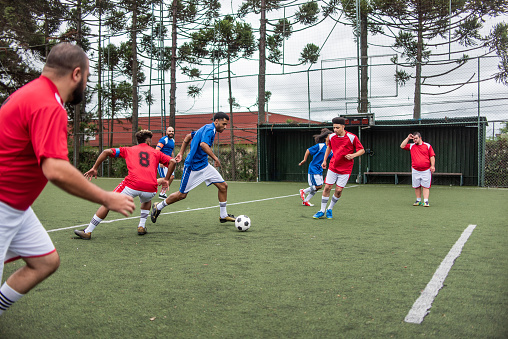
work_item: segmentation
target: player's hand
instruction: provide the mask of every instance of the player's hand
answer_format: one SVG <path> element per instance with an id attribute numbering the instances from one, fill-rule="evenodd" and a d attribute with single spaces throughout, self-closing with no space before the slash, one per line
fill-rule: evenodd
<path id="1" fill-rule="evenodd" d="M 104 205 L 107 209 L 115 211 L 120 213 L 125 216 L 129 216 L 135 210 L 135 206 L 133 198 L 124 194 L 113 192 L 107 192 L 107 194 Z"/>
<path id="2" fill-rule="evenodd" d="M 162 187 L 162 189 L 161 193 L 164 193 L 169 187 L 169 181 L 164 178 L 159 178 L 158 181 L 158 185 Z M 160 179 L 160 183 L 159 181 Z"/>
<path id="3" fill-rule="evenodd" d="M 91 169 L 85 173 L 84 174 L 85 177 L 91 181 L 92 177 L 95 177 L 97 180 L 97 175 L 98 171 L 92 168 L 93 169 Z"/>
<path id="4" fill-rule="evenodd" d="M 321 165 L 322 168 L 325 169 L 327 168 L 327 164 L 325 160 Z"/>
<path id="5" fill-rule="evenodd" d="M 430 169 L 431 173 L 434 173 L 435 171 L 435 166 L 431 166 Z"/>
<path id="6" fill-rule="evenodd" d="M 221 163 L 219 159 L 216 159 L 214 162 L 214 164 L 216 168 L 221 167 Z"/>
<path id="7" fill-rule="evenodd" d="M 176 154 L 178 155 L 174 158 L 177 163 L 181 162 L 182 158 L 182 155 L 180 154 Z"/>
<path id="8" fill-rule="evenodd" d="M 305 160 L 302 160 L 299 164 L 300 167 L 304 162 L 305 164 Z"/>
<path id="9" fill-rule="evenodd" d="M 414 135 L 410 133 L 407 138 L 412 140 L 414 136 L 412 136 Z"/>
<path id="10" fill-rule="evenodd" d="M 351 160 L 354 159 L 354 155 L 352 154 L 349 154 L 345 155 L 345 157 L 347 160 Z"/>

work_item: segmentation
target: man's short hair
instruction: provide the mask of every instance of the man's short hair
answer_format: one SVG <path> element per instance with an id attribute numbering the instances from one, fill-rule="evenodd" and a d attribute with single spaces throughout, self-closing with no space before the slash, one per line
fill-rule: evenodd
<path id="1" fill-rule="evenodd" d="M 229 117 L 226 113 L 222 112 L 218 112 L 214 114 L 213 119 L 214 121 L 218 119 L 220 120 L 225 119 L 228 121 L 229 121 Z"/>
<path id="2" fill-rule="evenodd" d="M 346 123 L 344 118 L 340 117 L 335 117 L 332 119 L 332 123 L 334 124 L 338 124 L 345 125 Z"/>
<path id="3" fill-rule="evenodd" d="M 415 136 L 419 136 L 417 137 L 421 138 L 421 136 L 420 132 L 416 131 L 412 133 L 414 137 Z"/>
<path id="4" fill-rule="evenodd" d="M 136 132 L 135 136 L 139 144 L 145 143 L 147 139 L 151 139 L 153 135 L 151 131 L 144 129 L 146 130 L 141 130 L 137 132 Z"/>
<path id="5" fill-rule="evenodd" d="M 51 69 L 53 71 L 59 76 L 63 76 L 71 72 L 79 66 L 83 72 L 87 67 L 88 58 L 82 48 L 76 45 L 65 42 L 58 44 L 53 47 L 47 57 L 43 71 L 47 71 Z"/>

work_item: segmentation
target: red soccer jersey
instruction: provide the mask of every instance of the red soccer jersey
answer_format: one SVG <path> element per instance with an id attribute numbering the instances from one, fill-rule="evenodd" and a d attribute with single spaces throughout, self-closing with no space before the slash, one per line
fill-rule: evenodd
<path id="1" fill-rule="evenodd" d="M 329 169 L 338 174 L 351 174 L 354 163 L 354 159 L 349 160 L 345 158 L 345 155 L 354 153 L 359 150 L 364 148 L 360 142 L 357 136 L 352 133 L 346 131 L 346 134 L 342 137 L 341 137 L 334 133 L 330 134 L 328 137 L 329 144 L 333 152 L 333 156 L 330 162 Z"/>
<path id="2" fill-rule="evenodd" d="M 408 144 L 404 147 L 405 150 L 409 150 L 411 155 L 412 164 L 412 168 L 419 171 L 424 171 L 429 169 L 431 165 L 430 157 L 435 156 L 435 154 L 431 145 L 427 143 L 423 142 L 420 146 L 414 143 Z"/>
<path id="3" fill-rule="evenodd" d="M 113 148 L 114 153 L 111 157 L 121 157 L 125 159 L 128 170 L 128 174 L 124 181 L 125 185 L 131 189 L 146 192 L 157 192 L 157 180 L 156 176 L 157 172 L 157 166 L 161 163 L 168 168 L 171 158 L 163 153 L 151 147 L 147 143 L 143 143 L 138 145 L 130 147 Z"/>
<path id="4" fill-rule="evenodd" d="M 13 208 L 20 210 L 28 210 L 48 182 L 42 171 L 41 164 L 44 158 L 56 158 L 68 161 L 67 136 L 67 113 L 63 106 L 63 102 L 55 85 L 47 77 L 41 76 L 39 78 L 27 84 L 12 94 L 3 104 L 0 111 L 0 200 Z"/>

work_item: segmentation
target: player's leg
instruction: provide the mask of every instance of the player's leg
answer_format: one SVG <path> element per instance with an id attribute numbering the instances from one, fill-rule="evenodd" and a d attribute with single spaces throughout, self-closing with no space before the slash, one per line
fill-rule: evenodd
<path id="1" fill-rule="evenodd" d="M 312 180 L 312 176 L 309 172 L 308 174 L 308 181 L 309 187 L 308 187 L 304 189 L 300 189 L 299 191 L 301 200 L 302 200 L 302 203 L 304 203 L 306 199 L 305 195 L 310 193 L 312 190 L 312 185 L 313 187 Z"/>
<path id="2" fill-rule="evenodd" d="M 30 290 L 57 270 L 60 264 L 59 256 L 48 234 L 36 216 L 31 208 L 20 213 L 11 210 L 10 218 L 6 221 L 2 221 L 2 230 L 7 230 L 16 231 L 10 233 L 13 237 L 9 239 L 10 243 L 7 252 L 3 251 L 0 259 L 7 262 L 13 259 L 21 258 L 25 261 L 26 265 L 12 274 L 0 288 L 0 314 L 8 308 Z M 10 216 L 1 212 L 1 216 Z M 7 205 L 2 205 L 0 209 L 4 212 L 2 208 Z"/>
<path id="3" fill-rule="evenodd" d="M 318 219 L 324 216 L 325 214 L 326 207 L 328 203 L 330 195 L 331 189 L 335 184 L 337 181 L 339 174 L 336 173 L 329 169 L 327 172 L 327 175 L 325 180 L 324 183 L 325 184 L 324 189 L 322 195 L 321 203 L 321 207 L 319 211 L 313 216 L 313 218 Z"/>
<path id="4" fill-rule="evenodd" d="M 422 194 L 421 189 L 422 179 L 421 172 L 414 169 L 412 169 L 412 186 L 415 190 L 416 202 L 412 205 L 415 206 L 419 206 L 423 204 L 421 200 L 421 196 Z"/>
<path id="5" fill-rule="evenodd" d="M 422 172 L 422 190 L 424 202 L 423 206 L 425 207 L 429 207 L 430 206 L 429 201 L 430 190 L 431 184 L 431 175 L 430 168 L 429 170 Z"/>
<path id="6" fill-rule="evenodd" d="M 323 184 L 323 176 L 318 174 L 314 175 L 309 175 L 309 179 L 311 183 L 311 187 L 310 185 L 311 190 L 306 197 L 303 202 L 303 205 L 308 206 L 314 206 L 310 202 L 311 199 L 322 186 Z"/>
<path id="7" fill-rule="evenodd" d="M 184 199 L 187 197 L 188 192 L 205 180 L 202 178 L 201 171 L 192 171 L 189 167 L 185 166 L 183 172 L 182 178 L 179 191 L 174 192 L 161 202 L 159 203 L 153 203 L 150 212 L 151 221 L 155 223 L 163 208 L 174 203 Z"/>
<path id="8" fill-rule="evenodd" d="M 165 178 L 168 172 L 168 168 L 161 164 L 159 164 L 158 169 L 158 173 L 161 178 Z M 160 195 L 159 193 L 159 198 L 164 199 L 168 198 L 167 197 L 166 192 L 168 190 L 163 188 L 161 191 Z M 170 164 L 171 166 L 171 163 Z"/>
<path id="9" fill-rule="evenodd" d="M 342 193 L 342 192 L 348 181 L 350 176 L 349 174 L 340 174 L 337 178 L 336 184 L 335 191 L 333 195 L 330 200 L 330 203 L 327 210 L 326 211 L 326 215 L 327 219 L 332 219 L 333 217 L 332 210 L 335 205 L 341 197 Z"/>

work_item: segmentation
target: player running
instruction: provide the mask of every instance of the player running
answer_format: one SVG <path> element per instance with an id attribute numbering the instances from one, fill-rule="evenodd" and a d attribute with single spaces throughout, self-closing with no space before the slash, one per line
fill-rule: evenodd
<path id="1" fill-rule="evenodd" d="M 316 143 L 315 145 L 307 149 L 305 153 L 304 158 L 299 164 L 300 167 L 306 162 L 309 155 L 314 156 L 308 168 L 308 179 L 309 187 L 305 189 L 300 189 L 300 196 L 302 200 L 302 204 L 305 206 L 315 206 L 310 203 L 310 199 L 314 196 L 317 191 L 322 188 L 323 182 L 323 171 L 322 164 L 326 150 L 326 139 L 328 135 L 332 133 L 328 128 L 323 128 L 319 134 L 313 136 Z M 333 156 L 333 152 L 330 152 L 327 159 L 328 160 Z M 305 194 L 308 194 L 306 198 Z"/>
<path id="2" fill-rule="evenodd" d="M 415 190 L 416 200 L 413 206 L 421 206 L 428 207 L 430 206 L 429 199 L 431 183 L 431 177 L 435 170 L 435 154 L 431 145 L 423 141 L 419 132 L 414 132 L 413 134 L 409 134 L 407 138 L 403 140 L 400 146 L 402 149 L 410 151 L 412 164 L 412 186 Z M 421 201 L 422 191 L 424 200 L 423 202 Z M 408 143 L 411 138 L 414 143 Z"/>
<path id="3" fill-rule="evenodd" d="M 322 165 L 322 169 L 326 169 L 327 165 L 326 159 L 333 150 L 333 155 L 325 181 L 325 187 L 322 194 L 321 209 L 313 217 L 315 220 L 325 216 L 325 209 L 327 219 L 333 219 L 332 209 L 341 197 L 343 189 L 346 185 L 349 179 L 354 163 L 354 158 L 363 155 L 365 151 L 357 136 L 345 130 L 345 118 L 336 117 L 332 119 L 334 133 L 330 134 L 326 140 L 327 147 Z M 335 191 L 327 210 L 326 206 L 329 200 L 331 189 L 334 184 L 336 185 Z"/>
<path id="4" fill-rule="evenodd" d="M 170 126 L 166 131 L 166 136 L 162 137 L 159 141 L 156 147 L 156 150 L 160 150 L 163 153 L 173 158 L 174 154 L 173 155 L 175 145 L 174 134 L 175 136 L 174 128 Z M 160 163 L 157 169 L 160 178 L 165 178 L 169 169 Z M 166 191 L 168 190 L 163 188 L 159 194 L 159 198 L 163 199 L 167 198 Z M 174 172 L 170 175 L 168 186 L 170 186 L 174 178 Z"/>
<path id="5" fill-rule="evenodd" d="M 178 201 L 185 199 L 190 191 L 203 182 L 208 186 L 213 183 L 218 189 L 218 198 L 220 205 L 220 222 L 235 222 L 235 217 L 227 213 L 227 184 L 224 180 L 221 175 L 208 161 L 208 155 L 214 160 L 215 167 L 220 167 L 221 164 L 218 158 L 213 152 L 211 148 L 212 147 L 216 132 L 222 133 L 225 129 L 229 120 L 228 115 L 222 112 L 217 112 L 213 118 L 214 122 L 203 126 L 198 130 L 186 135 L 179 152 L 175 158 L 177 162 L 181 161 L 187 145 L 190 143 L 190 151 L 185 160 L 183 172 L 179 191 L 173 193 L 160 203 L 154 203 L 151 209 L 151 220 L 154 224 L 163 208 Z"/>
<path id="6" fill-rule="evenodd" d="M 167 175 L 161 182 L 162 187 L 167 189 L 169 173 L 172 173 L 176 165 L 176 160 L 150 147 L 152 135 L 152 132 L 148 130 L 140 130 L 135 135 L 139 144 L 135 146 L 106 149 L 100 154 L 93 167 L 83 175 L 90 180 L 93 177 L 97 178 L 97 168 L 109 157 L 121 157 L 125 159 L 128 169 L 128 175 L 113 191 L 133 197 L 139 196 L 141 204 L 141 216 L 137 230 L 139 235 L 143 235 L 147 233 L 146 226 L 146 221 L 149 214 L 151 204 L 151 200 L 157 193 L 156 167 L 161 163 L 168 168 Z M 105 219 L 110 210 L 105 206 L 101 206 L 91 220 L 88 227 L 83 230 L 76 230 L 73 232 L 82 239 L 91 240 L 91 234 L 98 225 Z"/>

